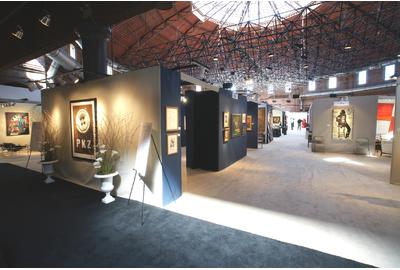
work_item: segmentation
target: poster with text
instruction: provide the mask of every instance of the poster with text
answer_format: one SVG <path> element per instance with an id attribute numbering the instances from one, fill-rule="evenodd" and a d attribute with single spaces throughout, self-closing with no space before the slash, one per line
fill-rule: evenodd
<path id="1" fill-rule="evenodd" d="M 91 160 L 95 160 L 95 149 L 97 142 L 97 127 L 96 104 L 96 99 L 88 99 L 86 100 L 79 100 L 70 102 L 71 121 L 72 155 L 73 157 Z"/>
<path id="2" fill-rule="evenodd" d="M 8 136 L 29 135 L 29 113 L 19 112 L 7 112 L 5 113 L 6 119 L 6 135 Z"/>
<path id="3" fill-rule="evenodd" d="M 332 120 L 332 136 L 333 140 L 338 140 L 345 141 L 352 140 L 353 130 L 353 109 L 350 107 L 334 107 L 333 109 Z"/>

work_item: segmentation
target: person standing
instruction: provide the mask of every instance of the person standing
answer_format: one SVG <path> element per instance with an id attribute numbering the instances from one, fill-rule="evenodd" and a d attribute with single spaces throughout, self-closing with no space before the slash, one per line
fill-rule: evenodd
<path id="1" fill-rule="evenodd" d="M 301 128 L 302 120 L 300 119 L 298 119 L 297 122 L 298 123 L 297 130 L 301 130 Z"/>
<path id="2" fill-rule="evenodd" d="M 291 121 L 290 125 L 291 123 L 291 130 L 295 129 L 294 128 L 294 120 L 292 117 L 290 121 Z"/>

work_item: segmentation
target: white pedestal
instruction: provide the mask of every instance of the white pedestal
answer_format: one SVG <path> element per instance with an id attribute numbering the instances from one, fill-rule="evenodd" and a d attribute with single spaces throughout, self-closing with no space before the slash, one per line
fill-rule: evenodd
<path id="1" fill-rule="evenodd" d="M 54 173 L 54 167 L 53 165 L 58 162 L 58 160 L 55 160 L 51 161 L 43 161 L 39 162 L 42 164 L 42 169 L 43 173 L 48 177 L 43 181 L 47 184 L 54 183 L 55 181 L 52 177 L 51 175 Z"/>
<path id="2" fill-rule="evenodd" d="M 101 191 L 102 191 L 106 194 L 104 198 L 102 200 L 103 203 L 107 204 L 112 202 L 115 201 L 115 198 L 110 195 L 110 194 L 114 187 L 113 182 L 113 177 L 119 174 L 117 173 L 119 172 L 115 172 L 113 173 L 104 175 L 96 174 L 93 176 L 101 180 Z"/>

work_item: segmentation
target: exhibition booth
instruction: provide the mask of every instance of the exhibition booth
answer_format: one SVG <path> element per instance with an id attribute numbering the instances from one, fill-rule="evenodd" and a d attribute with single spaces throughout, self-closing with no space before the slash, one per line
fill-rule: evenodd
<path id="1" fill-rule="evenodd" d="M 245 96 L 232 95 L 231 91 L 222 89 L 218 92 L 212 91 L 204 91 L 200 92 L 190 91 L 186 91 L 187 104 L 186 107 L 186 155 L 187 167 L 194 169 L 198 168 L 206 170 L 217 171 L 221 170 L 229 166 L 247 155 L 247 119 L 247 108 L 248 104 Z M 254 120 L 251 120 L 252 130 L 255 128 L 253 125 Z M 253 112 L 250 116 L 253 118 Z"/>
<path id="2" fill-rule="evenodd" d="M 267 144 L 273 141 L 273 120 L 272 113 L 273 115 L 273 110 L 272 106 L 266 103 L 264 103 L 259 105 L 258 110 L 258 135 L 260 139 L 260 142 Z"/>
<path id="3" fill-rule="evenodd" d="M 246 128 L 247 143 L 247 147 L 249 148 L 253 148 L 257 149 L 258 147 L 258 103 L 248 101 L 247 104 Z"/>
<path id="4" fill-rule="evenodd" d="M 380 144 L 382 145 L 382 152 L 391 154 L 391 142 L 393 138 L 394 122 L 394 97 L 363 96 L 357 97 L 350 97 L 343 99 L 336 99 L 328 98 L 315 100 L 311 108 L 311 120 L 313 145 L 312 150 L 315 151 L 340 152 L 347 153 L 364 154 L 368 155 L 373 154 Z"/>
<path id="5" fill-rule="evenodd" d="M 98 189 L 101 176 L 94 167 L 102 169 L 106 158 L 113 159 L 118 156 L 110 185 L 114 185 L 113 195 L 124 197 L 129 197 L 131 191 L 133 199 L 142 199 L 142 187 L 145 191 L 146 203 L 163 206 L 178 198 L 181 194 L 180 102 L 180 80 L 179 73 L 159 67 L 152 67 L 105 78 L 46 90 L 42 91 L 42 107 L 44 112 L 51 116 L 56 125 L 60 135 L 59 142 L 59 149 L 54 167 L 54 175 L 66 180 L 93 188 Z M 137 183 L 133 186 L 135 178 Z M 111 155 L 107 155 L 109 149 Z"/>

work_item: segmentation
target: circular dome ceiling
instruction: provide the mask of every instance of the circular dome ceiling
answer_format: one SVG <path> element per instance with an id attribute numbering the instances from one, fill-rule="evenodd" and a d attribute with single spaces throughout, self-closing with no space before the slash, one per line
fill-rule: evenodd
<path id="1" fill-rule="evenodd" d="M 227 27 L 235 29 L 242 23 L 250 22 L 254 24 L 258 24 L 262 26 L 266 26 L 274 15 L 278 15 L 283 18 L 291 15 L 296 14 L 297 10 L 308 5 L 314 1 L 192 1 L 192 11 L 200 20 L 205 21 L 209 20 L 223 27 Z"/>

